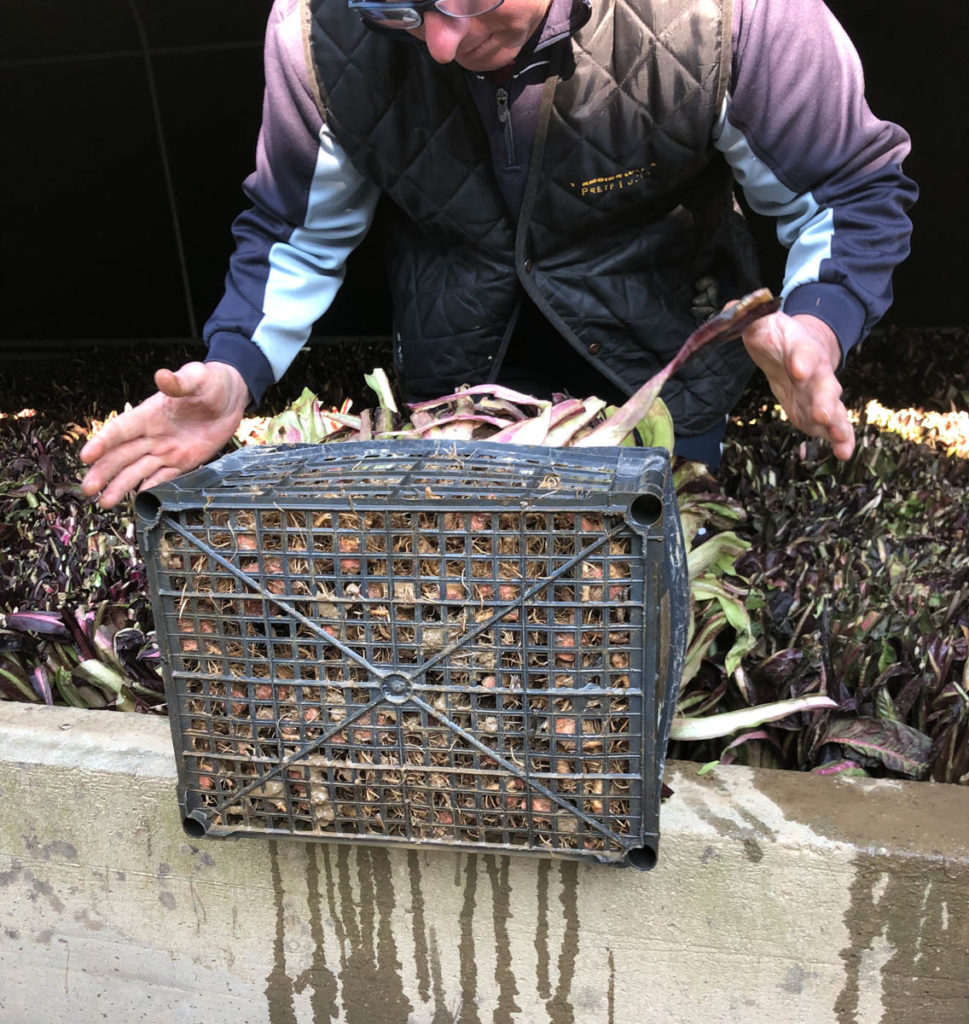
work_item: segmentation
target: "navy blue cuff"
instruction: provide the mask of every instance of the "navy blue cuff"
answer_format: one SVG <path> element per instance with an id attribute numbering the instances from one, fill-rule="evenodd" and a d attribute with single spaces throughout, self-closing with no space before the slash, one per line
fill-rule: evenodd
<path id="1" fill-rule="evenodd" d="M 799 286 L 788 295 L 782 309 L 787 315 L 808 314 L 821 320 L 833 330 L 839 342 L 843 356 L 862 339 L 866 317 L 866 308 L 851 292 L 837 284 L 816 282 Z"/>
<path id="2" fill-rule="evenodd" d="M 208 352 L 204 362 L 219 362 L 227 364 L 237 369 L 242 376 L 250 393 L 253 407 L 258 407 L 267 388 L 275 382 L 271 367 L 265 356 L 255 343 L 241 335 L 230 332 L 220 332 L 213 335 L 208 341 Z"/>

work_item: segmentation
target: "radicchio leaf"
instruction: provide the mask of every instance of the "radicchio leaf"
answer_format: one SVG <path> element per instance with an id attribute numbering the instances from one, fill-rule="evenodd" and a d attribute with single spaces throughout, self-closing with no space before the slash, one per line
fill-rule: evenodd
<path id="1" fill-rule="evenodd" d="M 821 733 L 820 744 L 836 744 L 855 755 L 863 765 L 881 765 L 895 772 L 917 779 L 924 779 L 929 772 L 931 744 L 930 738 L 912 726 L 891 720 L 866 717 L 849 718 L 832 716 Z"/>

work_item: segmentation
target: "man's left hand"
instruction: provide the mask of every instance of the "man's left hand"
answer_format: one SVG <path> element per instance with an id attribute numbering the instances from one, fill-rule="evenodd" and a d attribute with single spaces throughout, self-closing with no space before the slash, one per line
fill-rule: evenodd
<path id="1" fill-rule="evenodd" d="M 825 322 L 806 314 L 791 316 L 779 312 L 758 320 L 743 333 L 743 341 L 753 361 L 765 374 L 774 395 L 793 424 L 804 433 L 829 441 L 836 458 L 847 460 L 854 450 L 855 436 L 846 408 L 841 400 L 842 388 L 835 373 L 841 359 L 841 349 L 835 334 Z"/>

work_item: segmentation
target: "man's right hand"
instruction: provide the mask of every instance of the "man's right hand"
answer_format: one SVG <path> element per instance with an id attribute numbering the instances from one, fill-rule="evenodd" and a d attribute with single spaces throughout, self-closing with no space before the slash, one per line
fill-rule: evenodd
<path id="1" fill-rule="evenodd" d="M 855 446 L 854 430 L 842 398 L 842 387 L 835 374 L 842 355 L 837 336 L 826 323 L 809 314 L 788 315 L 778 312 L 755 321 L 743 334 L 743 341 L 751 357 L 767 378 L 772 391 L 793 425 L 807 434 L 828 441 L 836 458 L 843 460 L 850 458 Z"/>
<path id="2" fill-rule="evenodd" d="M 171 479 L 209 460 L 223 448 L 237 429 L 251 397 L 240 373 L 229 365 L 217 362 L 189 362 L 177 371 L 162 369 L 155 372 L 156 393 L 136 407 L 108 422 L 82 449 L 80 459 L 90 467 L 82 482 L 82 490 L 105 508 L 112 508 L 129 492 L 150 487 Z"/>

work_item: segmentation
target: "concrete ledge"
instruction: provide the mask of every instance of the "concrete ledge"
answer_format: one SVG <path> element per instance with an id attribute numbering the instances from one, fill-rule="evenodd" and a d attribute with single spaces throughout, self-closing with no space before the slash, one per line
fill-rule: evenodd
<path id="1" fill-rule="evenodd" d="M 0 703 L 0 1024 L 86 1024 L 97 1021 L 205 1024 L 427 1024 L 505 1022 L 536 1024 L 748 1024 L 965 1024 L 969 1019 L 969 788 L 929 784 L 831 779 L 730 767 L 699 778 L 692 764 L 672 764 L 668 780 L 676 792 L 663 808 L 660 864 L 650 874 L 554 860 L 330 845 L 296 840 L 190 841 L 182 831 L 174 794 L 175 771 L 165 719 Z"/>

